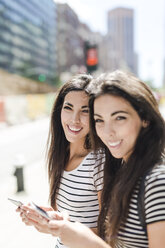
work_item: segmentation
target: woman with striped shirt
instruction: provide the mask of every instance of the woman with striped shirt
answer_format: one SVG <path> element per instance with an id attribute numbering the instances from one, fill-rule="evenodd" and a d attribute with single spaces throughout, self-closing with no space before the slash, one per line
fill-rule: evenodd
<path id="1" fill-rule="evenodd" d="M 49 224 L 50 231 L 53 235 L 55 230 L 58 232 L 63 242 L 72 248 L 82 248 L 86 247 L 95 248 L 106 248 L 111 247 L 120 248 L 140 248 L 144 247 L 155 248 L 165 248 L 165 166 L 164 162 L 165 140 L 165 127 L 163 118 L 159 112 L 158 105 L 151 91 L 147 85 L 131 74 L 118 71 L 112 73 L 102 75 L 91 82 L 88 88 L 92 95 L 89 102 L 89 106 L 91 111 L 91 123 L 92 139 L 95 145 L 95 149 L 101 148 L 105 149 L 106 159 L 104 173 L 104 186 L 102 194 L 101 211 L 99 218 L 99 233 L 101 238 L 95 235 L 87 228 L 79 223 L 71 223 L 62 216 L 58 216 L 61 221 L 51 220 Z M 144 188 L 141 193 L 142 197 L 142 202 L 139 197 L 139 192 L 143 183 Z M 144 210 L 144 217 L 139 209 L 139 204 L 142 205 L 142 210 Z M 147 226 L 141 225 L 144 220 Z"/>
<path id="2" fill-rule="evenodd" d="M 52 110 L 50 131 L 48 143 L 48 170 L 50 186 L 50 196 L 51 208 L 44 208 L 49 211 L 49 215 L 53 215 L 55 214 L 53 210 L 57 210 L 58 212 L 67 211 L 72 222 L 78 221 L 89 227 L 95 232 L 97 231 L 97 226 L 99 211 L 100 194 L 103 187 L 103 168 L 105 157 L 104 153 L 100 149 L 95 152 L 92 151 L 89 133 L 89 109 L 88 105 L 89 97 L 86 91 L 87 86 L 93 77 L 85 74 L 81 74 L 74 77 L 62 86 L 57 96 Z M 35 211 L 26 205 L 21 208 L 21 216 L 23 221 L 28 225 L 34 225 L 38 231 L 46 233 L 48 232 L 47 227 Z M 56 247 L 57 248 L 65 247 L 58 237 Z"/>

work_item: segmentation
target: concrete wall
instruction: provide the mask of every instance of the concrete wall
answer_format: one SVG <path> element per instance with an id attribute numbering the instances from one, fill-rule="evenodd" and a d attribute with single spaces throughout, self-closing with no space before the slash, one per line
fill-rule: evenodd
<path id="1" fill-rule="evenodd" d="M 37 94 L 6 96 L 0 96 L 0 124 L 4 123 L 8 125 L 13 125 L 22 123 L 44 117 L 49 116 L 50 113 L 55 99 L 56 95 L 55 93 L 49 93 L 47 94 Z"/>

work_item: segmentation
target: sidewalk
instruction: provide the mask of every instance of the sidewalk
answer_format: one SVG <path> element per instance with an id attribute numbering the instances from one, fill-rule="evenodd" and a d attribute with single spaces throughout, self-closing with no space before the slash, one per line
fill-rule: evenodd
<path id="1" fill-rule="evenodd" d="M 25 202 L 33 201 L 38 204 L 44 205 L 48 205 L 48 195 L 49 189 L 47 179 L 47 172 L 45 166 L 44 161 L 39 161 L 24 168 L 24 174 L 25 192 L 16 193 L 17 188 L 16 179 L 13 175 L 9 177 L 4 181 L 0 183 L 1 192 L 0 197 L 0 204 L 1 208 L 0 215 L 1 236 L 0 241 L 0 248 L 37 248 L 35 247 L 43 248 L 55 248 L 55 238 L 50 235 L 46 234 L 40 233 L 33 228 L 25 225 L 21 220 L 18 213 L 15 212 L 16 206 L 7 200 L 8 197 L 20 200 L 20 201 Z"/>

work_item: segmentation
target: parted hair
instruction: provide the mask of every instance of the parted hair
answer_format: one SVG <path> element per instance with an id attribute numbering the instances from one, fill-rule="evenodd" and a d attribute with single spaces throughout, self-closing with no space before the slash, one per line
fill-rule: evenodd
<path id="1" fill-rule="evenodd" d="M 105 149 L 106 159 L 104 173 L 104 185 L 102 195 L 102 206 L 99 218 L 98 228 L 100 236 L 105 239 L 113 248 L 117 239 L 117 234 L 121 224 L 125 222 L 127 217 L 130 200 L 132 194 L 135 186 L 140 177 L 144 175 L 149 169 L 153 168 L 155 164 L 160 163 L 164 157 L 165 143 L 165 126 L 164 120 L 160 113 L 157 102 L 151 90 L 147 85 L 132 74 L 120 71 L 113 71 L 115 72 L 100 75 L 98 78 L 92 80 L 88 87 L 88 91 L 90 95 L 89 105 L 90 111 L 91 140 L 94 148 L 96 149 L 101 147 Z M 108 94 L 121 97 L 128 101 L 138 114 L 141 120 L 144 120 L 148 122 L 148 126 L 145 128 L 142 127 L 138 136 L 132 153 L 126 162 L 123 163 L 122 158 L 118 159 L 113 157 L 108 149 L 97 135 L 93 116 L 94 112 L 94 103 L 95 99 L 105 94 Z"/>
<path id="2" fill-rule="evenodd" d="M 71 79 L 62 86 L 57 94 L 52 110 L 51 117 L 49 133 L 47 145 L 47 156 L 48 174 L 50 186 L 50 190 L 49 199 L 52 207 L 55 208 L 56 200 L 56 196 L 60 182 L 61 176 L 69 159 L 70 151 L 70 144 L 67 140 L 65 136 L 61 122 L 61 112 L 63 104 L 65 97 L 69 92 L 74 91 L 84 91 L 91 80 L 93 76 L 84 74 L 78 74 Z M 86 137 L 84 146 L 86 149 L 90 149 L 91 145 L 89 138 L 89 133 Z"/>

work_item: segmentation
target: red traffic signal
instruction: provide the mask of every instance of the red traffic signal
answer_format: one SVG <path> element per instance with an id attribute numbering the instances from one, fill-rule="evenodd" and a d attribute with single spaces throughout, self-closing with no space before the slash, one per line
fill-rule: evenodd
<path id="1" fill-rule="evenodd" d="M 85 42 L 85 61 L 88 72 L 89 72 L 93 71 L 97 69 L 98 61 L 98 52 L 97 45 L 95 44 L 90 44 L 89 42 Z"/>

